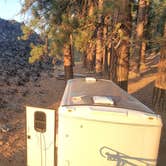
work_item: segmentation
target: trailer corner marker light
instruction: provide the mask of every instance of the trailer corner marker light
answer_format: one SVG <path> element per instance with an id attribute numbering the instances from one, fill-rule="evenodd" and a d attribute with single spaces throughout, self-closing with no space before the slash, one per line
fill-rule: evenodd
<path id="1" fill-rule="evenodd" d="M 155 118 L 151 117 L 148 117 L 149 120 L 153 120 Z"/>
<path id="2" fill-rule="evenodd" d="M 68 111 L 69 112 L 73 112 L 70 108 Z"/>

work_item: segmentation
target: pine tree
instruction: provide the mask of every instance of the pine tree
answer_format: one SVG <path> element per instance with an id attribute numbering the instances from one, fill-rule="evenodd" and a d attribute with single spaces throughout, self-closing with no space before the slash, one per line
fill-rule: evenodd
<path id="1" fill-rule="evenodd" d="M 90 39 L 89 39 L 86 50 L 86 62 L 88 70 L 91 72 L 94 70 L 95 62 L 95 58 L 96 54 L 95 50 L 96 44 L 95 46 L 94 38 L 95 34 L 94 33 L 96 32 L 94 32 Z M 94 2 L 89 1 L 88 8 L 88 18 L 90 21 L 91 22 L 92 22 L 91 19 L 94 19 L 95 7 L 96 7 Z M 92 30 L 94 28 L 93 26 Z"/>
<path id="2" fill-rule="evenodd" d="M 110 65 L 109 63 L 110 69 L 110 79 L 112 80 L 125 90 L 127 90 L 128 82 L 129 64 L 130 50 L 130 46 L 131 26 L 131 11 L 130 0 L 118 0 L 120 1 L 116 2 L 115 6 L 111 14 L 112 18 L 111 26 L 110 39 L 111 46 L 110 51 Z"/>
<path id="3" fill-rule="evenodd" d="M 103 0 L 98 0 L 98 11 L 99 11 L 98 15 L 97 30 L 96 45 L 96 65 L 95 63 L 96 74 L 101 75 L 102 73 L 103 52 L 104 54 L 103 50 L 104 46 L 103 45 L 103 26 L 104 28 L 103 24 L 104 24 L 103 16 L 102 12 L 103 14 Z"/>
<path id="4" fill-rule="evenodd" d="M 71 49 L 71 45 L 70 44 L 66 44 L 66 46 L 65 44 L 63 49 L 64 61 L 64 66 L 65 76 L 65 80 L 69 80 L 69 79 L 73 78 L 73 62 L 72 64 L 73 59 L 72 55 L 71 51 L 72 53 Z"/>
<path id="5" fill-rule="evenodd" d="M 130 50 L 130 46 L 131 28 L 131 8 L 130 0 L 123 0 L 122 2 L 122 6 L 120 19 L 121 25 L 119 30 L 120 36 L 120 43 L 117 49 L 118 54 L 117 69 L 117 82 L 120 87 L 127 91 L 128 86 L 128 82 L 129 66 Z"/>
<path id="6" fill-rule="evenodd" d="M 138 8 L 136 28 L 136 34 L 135 51 L 135 56 L 137 59 L 136 63 L 137 67 L 137 72 L 140 72 L 143 67 L 144 69 L 145 61 L 145 54 L 146 48 L 145 35 L 145 31 L 147 22 L 149 2 L 149 0 L 139 0 L 138 3 Z"/>
<path id="7" fill-rule="evenodd" d="M 73 77 L 72 64 L 73 66 L 73 57 L 71 49 L 74 46 L 70 45 L 74 43 L 75 50 L 85 53 L 87 65 L 90 71 L 94 69 L 94 65 L 97 74 L 107 73 L 110 72 L 110 78 L 120 85 L 126 90 L 128 73 L 129 53 L 130 27 L 130 21 L 129 12 L 130 14 L 129 1 L 127 0 L 121 0 L 115 1 L 111 0 L 72 0 L 74 1 L 66 0 L 53 0 L 33 0 L 31 1 L 25 0 L 24 6 L 22 11 L 25 13 L 30 10 L 32 15 L 32 17 L 29 23 L 30 27 L 38 30 L 43 37 L 43 43 L 39 46 L 32 46 L 32 55 L 31 60 L 32 62 L 39 58 L 45 54 L 49 54 L 50 56 L 58 54 L 64 54 L 64 69 L 66 73 L 69 68 L 70 75 L 69 72 L 66 76 L 66 80 Z M 70 41 L 72 35 L 73 42 Z M 122 85 L 124 81 L 125 81 L 125 86 Z"/>
<path id="8" fill-rule="evenodd" d="M 33 62 L 39 59 L 45 54 L 49 54 L 51 56 L 56 56 L 57 52 L 58 54 L 65 53 L 65 57 L 64 62 L 72 61 L 70 64 L 72 64 L 73 64 L 72 56 L 72 53 L 70 49 L 67 52 L 67 48 L 72 48 L 71 47 L 70 36 L 71 36 L 73 32 L 77 25 L 75 18 L 72 18 L 72 14 L 73 7 L 75 2 L 73 0 L 72 2 L 68 0 L 62 1 L 64 0 L 54 0 L 56 1 L 48 0 L 34 0 L 30 1 L 28 0 L 24 0 L 24 3 L 22 9 L 22 13 L 32 12 L 31 13 L 31 18 L 29 22 L 29 25 L 31 29 L 36 29 L 39 33 L 43 39 L 44 42 L 39 46 L 37 46 L 33 45 L 32 48 L 30 61 Z M 67 75 L 68 76 L 64 77 L 68 79 L 73 78 L 73 70 L 72 65 L 71 65 Z M 69 65 L 69 62 L 66 66 L 66 64 L 64 64 L 65 71 L 67 71 L 68 66 L 67 68 L 65 67 Z M 27 33 L 24 34 L 27 35 Z"/>

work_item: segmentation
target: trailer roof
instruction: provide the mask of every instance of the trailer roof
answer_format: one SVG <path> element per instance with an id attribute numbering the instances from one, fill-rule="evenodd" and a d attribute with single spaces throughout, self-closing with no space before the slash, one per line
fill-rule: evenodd
<path id="1" fill-rule="evenodd" d="M 61 106 L 82 105 L 96 105 L 114 107 L 123 108 L 133 110 L 141 111 L 151 113 L 153 113 L 153 111 L 136 99 L 129 94 L 114 83 L 112 81 L 106 80 L 101 79 L 97 80 L 89 78 L 90 79 L 85 78 L 81 78 L 79 79 L 73 79 L 68 81 L 63 97 L 61 102 Z"/>

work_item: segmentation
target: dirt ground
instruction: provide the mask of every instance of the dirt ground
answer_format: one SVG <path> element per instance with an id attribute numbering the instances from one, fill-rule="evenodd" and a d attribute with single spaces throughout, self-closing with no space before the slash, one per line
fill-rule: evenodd
<path id="1" fill-rule="evenodd" d="M 62 95 L 65 87 L 65 83 L 64 80 L 57 80 L 55 76 L 59 72 L 63 69 L 56 69 L 54 73 L 43 73 L 40 79 L 36 82 L 29 82 L 24 86 L 14 86 L 0 85 L 0 91 L 4 100 L 6 101 L 4 108 L 0 108 L 0 129 L 1 127 L 0 136 L 0 166 L 22 166 L 26 165 L 26 155 L 25 132 L 25 105 L 31 106 L 49 108 L 53 108 L 57 110 Z M 146 68 L 144 72 L 140 76 L 136 76 L 132 71 L 130 72 L 129 89 L 129 93 L 136 97 L 146 105 L 153 109 L 151 102 L 155 77 L 153 66 L 152 64 L 150 68 Z M 158 165 L 161 166 L 165 166 L 166 160 L 166 143 L 164 143 L 164 139 L 162 137 L 162 142 L 160 148 L 159 160 Z M 87 74 L 85 69 L 81 69 L 80 65 L 75 66 L 75 73 Z"/>

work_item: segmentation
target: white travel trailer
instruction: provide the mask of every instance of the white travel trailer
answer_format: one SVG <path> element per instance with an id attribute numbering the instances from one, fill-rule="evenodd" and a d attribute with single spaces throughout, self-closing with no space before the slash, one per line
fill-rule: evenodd
<path id="1" fill-rule="evenodd" d="M 107 80 L 97 80 L 94 78 L 83 78 L 77 79 L 69 80 L 66 87 L 59 109 L 58 140 L 57 144 L 58 146 L 58 166 L 132 166 L 154 166 L 157 164 L 157 160 L 160 138 L 162 124 L 160 116 L 156 114 L 136 99 L 127 93 L 112 82 Z"/>

